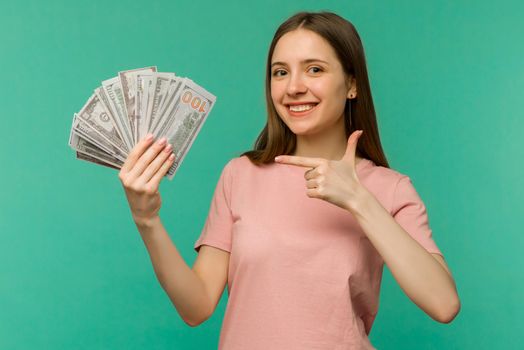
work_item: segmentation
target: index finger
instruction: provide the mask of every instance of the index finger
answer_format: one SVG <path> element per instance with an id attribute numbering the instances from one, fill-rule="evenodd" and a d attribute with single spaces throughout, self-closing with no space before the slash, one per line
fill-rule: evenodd
<path id="1" fill-rule="evenodd" d="M 293 165 L 306 167 L 310 167 L 314 168 L 322 164 L 325 160 L 321 158 L 315 158 L 295 156 L 284 155 L 275 157 L 275 161 L 279 163 L 281 163 Z"/>
<path id="2" fill-rule="evenodd" d="M 129 154 L 126 160 L 121 169 L 121 171 L 125 172 L 129 172 L 133 167 L 139 158 L 147 149 L 150 145 L 153 139 L 153 134 L 149 133 L 149 134 L 136 144 Z"/>

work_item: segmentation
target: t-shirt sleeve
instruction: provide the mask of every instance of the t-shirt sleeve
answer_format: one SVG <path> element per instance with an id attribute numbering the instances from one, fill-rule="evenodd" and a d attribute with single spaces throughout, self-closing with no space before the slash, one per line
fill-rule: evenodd
<path id="1" fill-rule="evenodd" d="M 208 245 L 230 252 L 231 250 L 231 242 L 233 219 L 231 209 L 232 168 L 232 160 L 223 169 L 215 189 L 206 221 L 200 236 L 193 247 L 198 253 L 201 245 Z"/>
<path id="2" fill-rule="evenodd" d="M 394 218 L 404 230 L 430 253 L 435 253 L 442 254 L 432 237 L 432 231 L 429 225 L 429 221 L 425 205 L 416 191 L 409 177 L 404 175 L 398 182 L 395 191 L 393 202 L 392 214 Z"/>

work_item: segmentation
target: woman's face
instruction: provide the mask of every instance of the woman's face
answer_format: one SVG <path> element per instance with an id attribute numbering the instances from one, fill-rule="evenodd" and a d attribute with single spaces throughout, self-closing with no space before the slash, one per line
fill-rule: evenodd
<path id="1" fill-rule="evenodd" d="M 271 62 L 271 96 L 277 112 L 286 125 L 297 135 L 313 135 L 332 128 L 344 127 L 343 115 L 346 99 L 356 92 L 356 85 L 354 80 L 346 84 L 346 76 L 333 48 L 324 38 L 312 31 L 303 29 L 298 29 L 287 33 L 280 38 L 275 47 Z"/>

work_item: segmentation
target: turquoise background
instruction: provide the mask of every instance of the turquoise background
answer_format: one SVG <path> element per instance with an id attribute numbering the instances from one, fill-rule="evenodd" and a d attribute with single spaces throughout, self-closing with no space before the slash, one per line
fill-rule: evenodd
<path id="1" fill-rule="evenodd" d="M 77 160 L 67 144 L 73 113 L 79 110 L 100 81 L 115 76 L 118 71 L 151 65 L 191 78 L 217 96 L 217 103 L 174 180 L 161 183 L 163 223 L 190 267 L 197 256 L 192 247 L 201 232 L 220 170 L 229 159 L 250 148 L 265 122 L 263 87 L 265 54 L 275 29 L 285 19 L 298 10 L 333 10 L 354 23 L 363 39 L 383 145 L 393 169 L 409 175 L 426 204 L 434 237 L 454 274 L 463 308 L 452 324 L 437 324 L 410 301 L 385 267 L 379 313 L 369 338 L 378 349 L 517 349 L 522 342 L 523 201 L 524 191 L 523 152 L 524 28 L 521 22 L 524 6 L 521 1 L 235 1 L 200 1 L 114 2 L 92 1 L 4 1 L 0 6 L 1 128 L 0 275 L 0 349 L 216 349 L 228 293 L 224 293 L 217 311 L 205 324 L 193 329 L 182 321 L 157 281 L 145 247 L 133 223 L 116 171 Z"/>

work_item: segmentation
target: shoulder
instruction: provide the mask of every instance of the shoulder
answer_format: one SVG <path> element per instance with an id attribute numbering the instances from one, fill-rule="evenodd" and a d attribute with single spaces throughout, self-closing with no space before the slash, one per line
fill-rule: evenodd
<path id="1" fill-rule="evenodd" d="M 230 183 L 234 182 L 234 181 L 240 177 L 253 172 L 256 167 L 255 165 L 251 163 L 251 162 L 247 156 L 236 157 L 232 158 L 223 166 L 221 174 L 221 178 Z"/>
<path id="2" fill-rule="evenodd" d="M 239 174 L 252 171 L 258 170 L 260 167 L 251 162 L 251 161 L 248 157 L 244 155 L 244 156 L 235 157 L 229 160 L 223 169 L 227 169 L 227 171 L 233 174 Z"/>
<path id="3" fill-rule="evenodd" d="M 405 174 L 394 169 L 381 166 L 377 166 L 372 160 L 365 160 L 370 163 L 370 164 L 363 167 L 359 175 L 359 179 L 364 186 L 380 201 L 385 208 L 389 208 L 390 212 L 395 208 L 395 203 L 399 201 L 399 192 L 404 192 L 413 189 L 410 178 Z"/>
<path id="4" fill-rule="evenodd" d="M 226 167 L 237 168 L 244 168 L 249 166 L 252 165 L 252 164 L 248 157 L 246 156 L 241 156 L 237 157 L 234 157 L 227 162 Z"/>
<path id="5" fill-rule="evenodd" d="M 372 160 L 364 159 L 369 165 L 365 164 L 362 170 L 363 176 L 366 180 L 375 186 L 381 187 L 383 190 L 386 189 L 394 190 L 400 181 L 405 181 L 405 179 L 410 179 L 407 175 L 394 169 L 382 166 L 377 166 Z"/>

